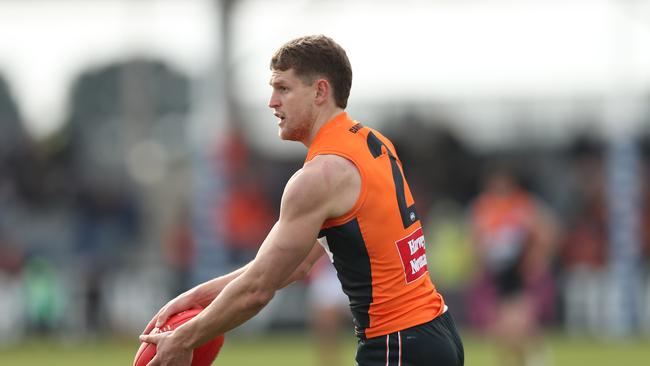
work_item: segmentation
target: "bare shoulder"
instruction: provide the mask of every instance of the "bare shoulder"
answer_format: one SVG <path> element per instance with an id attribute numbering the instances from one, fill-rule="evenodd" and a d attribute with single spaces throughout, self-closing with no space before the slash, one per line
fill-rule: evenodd
<path id="1" fill-rule="evenodd" d="M 361 185 L 361 177 L 355 165 L 343 157 L 335 155 L 319 155 L 310 161 L 290 179 L 285 190 L 283 201 L 289 201 L 303 205 L 316 205 L 325 210 L 328 218 L 342 215 L 353 207 L 359 194 Z"/>
<path id="2" fill-rule="evenodd" d="M 320 174 L 323 179 L 325 179 L 327 184 L 339 184 L 357 178 L 359 178 L 359 173 L 355 165 L 349 160 L 341 156 L 330 154 L 318 155 L 305 165 L 304 169 Z"/>

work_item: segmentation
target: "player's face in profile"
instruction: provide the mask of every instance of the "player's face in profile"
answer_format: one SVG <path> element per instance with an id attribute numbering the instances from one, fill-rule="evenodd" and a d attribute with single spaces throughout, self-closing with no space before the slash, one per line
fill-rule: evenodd
<path id="1" fill-rule="evenodd" d="M 273 70 L 270 82 L 273 90 L 269 102 L 269 107 L 275 111 L 274 115 L 278 117 L 279 135 L 282 140 L 304 141 L 308 137 L 314 122 L 314 105 L 313 103 L 316 93 L 314 85 L 307 85 L 299 78 L 295 74 L 292 68 L 285 71 Z"/>

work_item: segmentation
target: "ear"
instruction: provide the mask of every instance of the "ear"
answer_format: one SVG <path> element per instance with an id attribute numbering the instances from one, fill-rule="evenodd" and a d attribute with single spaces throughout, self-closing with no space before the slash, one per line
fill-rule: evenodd
<path id="1" fill-rule="evenodd" d="M 315 82 L 315 89 L 316 93 L 315 98 L 315 102 L 317 105 L 321 105 L 328 101 L 331 97 L 331 86 L 329 82 L 325 79 L 317 79 Z"/>

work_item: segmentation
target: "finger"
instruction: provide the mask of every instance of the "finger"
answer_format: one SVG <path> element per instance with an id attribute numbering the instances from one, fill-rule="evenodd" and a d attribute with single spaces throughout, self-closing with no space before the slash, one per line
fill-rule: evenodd
<path id="1" fill-rule="evenodd" d="M 165 308 L 158 314 L 157 319 L 155 323 L 155 327 L 160 328 L 161 328 L 172 314 L 170 314 L 172 310 L 169 309 L 171 308 Z"/>
<path id="2" fill-rule="evenodd" d="M 164 307 L 160 309 L 156 314 L 149 322 L 145 328 L 142 334 L 148 334 L 156 327 L 157 319 L 159 318 L 160 314 L 164 309 L 166 307 Z"/>
<path id="3" fill-rule="evenodd" d="M 143 334 L 145 335 L 150 333 L 155 327 L 155 323 L 157 318 L 157 316 L 153 317 L 144 329 L 142 333 Z"/>
<path id="4" fill-rule="evenodd" d="M 197 307 L 183 302 L 174 302 L 173 304 L 166 306 L 162 309 L 157 316 L 157 320 L 154 326 L 161 329 L 168 319 L 173 315 L 179 313 L 183 311 Z"/>
<path id="5" fill-rule="evenodd" d="M 154 344 L 156 344 L 158 343 L 160 338 L 160 334 L 149 334 L 145 335 L 141 335 L 139 336 L 139 340 L 142 342 Z"/>

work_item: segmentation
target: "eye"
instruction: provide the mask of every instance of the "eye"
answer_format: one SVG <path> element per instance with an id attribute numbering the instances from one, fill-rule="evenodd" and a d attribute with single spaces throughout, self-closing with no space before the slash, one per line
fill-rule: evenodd
<path id="1" fill-rule="evenodd" d="M 280 86 L 278 89 L 280 92 L 285 93 L 288 91 L 288 88 L 284 86 Z"/>

